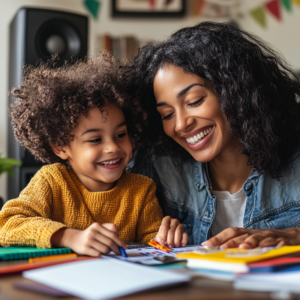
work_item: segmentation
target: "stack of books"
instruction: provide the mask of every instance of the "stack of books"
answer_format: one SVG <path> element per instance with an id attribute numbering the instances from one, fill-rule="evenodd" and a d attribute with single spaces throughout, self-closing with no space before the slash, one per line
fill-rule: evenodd
<path id="1" fill-rule="evenodd" d="M 300 292 L 300 246 L 285 246 L 281 247 L 273 247 L 257 248 L 248 250 L 240 249 L 231 249 L 223 250 L 216 248 L 207 249 L 202 247 L 192 252 L 176 255 L 176 257 L 187 260 L 187 267 L 196 271 L 202 275 L 217 279 L 230 280 L 234 280 L 234 286 L 239 289 L 266 291 L 281 291 Z M 287 278 L 293 278 L 292 281 Z"/>

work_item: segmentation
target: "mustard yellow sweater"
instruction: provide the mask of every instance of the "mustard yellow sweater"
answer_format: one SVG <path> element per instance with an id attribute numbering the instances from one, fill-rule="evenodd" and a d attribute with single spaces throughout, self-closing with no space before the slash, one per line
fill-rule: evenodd
<path id="1" fill-rule="evenodd" d="M 53 164 L 42 168 L 32 179 L 28 185 L 16 199 L 8 201 L 0 212 L 0 245 L 5 246 L 23 245 L 30 246 L 36 246 L 40 248 L 51 248 L 50 238 L 53 234 L 60 229 L 65 227 L 74 229 L 83 230 L 95 222 L 104 223 L 113 223 L 117 226 L 120 238 L 126 242 L 135 241 L 145 243 L 155 236 L 161 223 L 162 212 L 155 195 L 156 188 L 153 180 L 141 175 L 131 174 L 125 171 L 113 189 L 105 192 L 90 192 L 79 180 L 71 168 L 67 168 L 60 164 Z"/>

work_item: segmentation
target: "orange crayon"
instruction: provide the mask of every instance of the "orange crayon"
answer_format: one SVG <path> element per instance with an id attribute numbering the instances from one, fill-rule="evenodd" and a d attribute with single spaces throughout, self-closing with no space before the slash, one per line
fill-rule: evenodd
<path id="1" fill-rule="evenodd" d="M 77 257 L 77 254 L 73 253 L 69 254 L 59 255 L 47 256 L 41 257 L 29 258 L 29 263 L 36 262 L 51 260 L 58 259 L 72 258 Z"/>
<path id="2" fill-rule="evenodd" d="M 169 248 L 165 246 L 158 243 L 152 239 L 153 240 L 151 240 L 147 243 L 151 246 L 157 248 L 155 249 L 161 250 L 168 253 L 172 251 L 171 248 Z"/>

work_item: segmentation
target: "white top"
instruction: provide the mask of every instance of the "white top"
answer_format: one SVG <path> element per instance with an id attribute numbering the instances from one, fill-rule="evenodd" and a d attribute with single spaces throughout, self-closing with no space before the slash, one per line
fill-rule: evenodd
<path id="1" fill-rule="evenodd" d="M 217 191 L 211 190 L 212 194 L 216 196 L 217 200 L 216 207 L 216 214 L 211 228 L 212 236 L 214 236 L 219 233 L 223 230 L 229 227 L 243 227 L 243 220 L 244 216 L 247 197 L 242 188 L 237 193 L 231 194 L 227 191 Z"/>

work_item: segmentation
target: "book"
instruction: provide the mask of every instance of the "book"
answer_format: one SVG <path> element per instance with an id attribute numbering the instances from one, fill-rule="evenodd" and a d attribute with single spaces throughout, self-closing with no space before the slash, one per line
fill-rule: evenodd
<path id="1" fill-rule="evenodd" d="M 180 254 L 176 255 L 177 258 L 188 259 L 187 267 L 193 268 L 210 269 L 215 270 L 232 272 L 239 273 L 245 273 L 249 271 L 249 267 L 248 264 L 269 259 L 293 254 L 300 253 L 300 246 L 284 246 L 282 247 L 272 247 L 258 248 L 246 250 L 240 249 L 235 249 L 217 250 L 214 252 L 201 253 L 201 247 L 198 252 L 194 251 L 189 253 Z"/>
<path id="2" fill-rule="evenodd" d="M 251 273 L 265 273 L 272 272 L 289 271 L 292 269 L 297 269 L 297 267 L 300 271 L 300 257 L 281 257 L 279 258 L 271 259 L 266 261 L 262 261 L 248 264 L 248 268 L 249 268 L 248 272 Z"/>
<path id="3" fill-rule="evenodd" d="M 134 264 L 111 258 L 102 258 L 88 261 L 77 262 L 28 271 L 23 272 L 23 277 L 40 283 L 63 292 L 69 294 L 82 298 L 96 300 L 105 299 L 109 299 L 126 295 L 137 292 L 155 288 L 161 288 L 167 286 L 176 285 L 190 281 L 190 277 L 184 274 L 179 274 L 145 266 Z"/>
<path id="4" fill-rule="evenodd" d="M 20 273 L 24 271 L 36 269 L 51 266 L 68 263 L 75 262 L 83 260 L 95 259 L 96 258 L 88 257 L 76 257 L 78 258 L 61 259 L 48 261 L 36 263 L 26 263 L 3 267 L 0 268 L 0 276 L 3 275 L 13 274 Z"/>
<path id="5" fill-rule="evenodd" d="M 31 258 L 38 257 L 54 255 L 65 254 L 72 253 L 73 251 L 69 248 L 60 248 L 42 249 L 34 247 L 0 247 L 0 261 L 3 260 L 14 260 Z"/>
<path id="6" fill-rule="evenodd" d="M 101 44 L 102 48 L 106 50 L 112 54 L 116 58 L 124 60 L 125 59 L 132 60 L 134 56 L 138 53 L 139 47 L 139 41 L 136 37 L 132 36 L 128 36 L 124 35 L 120 36 L 112 36 L 108 34 L 106 34 L 101 37 Z"/>

